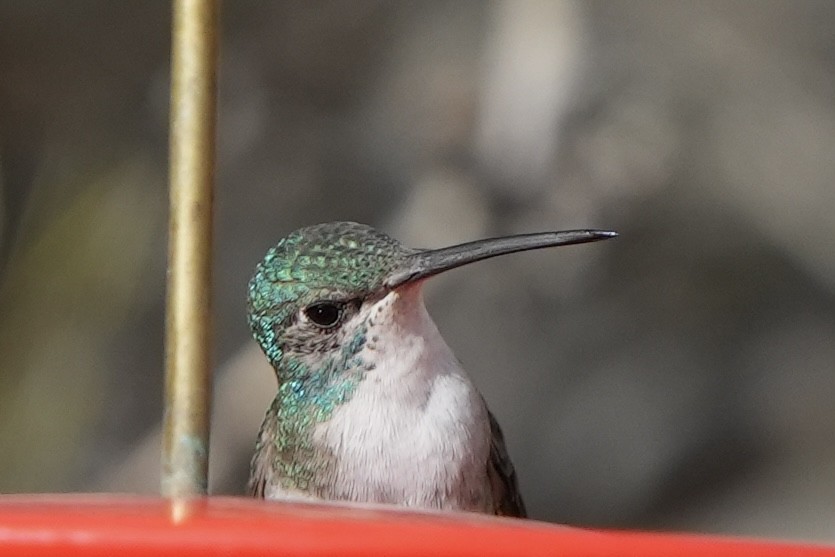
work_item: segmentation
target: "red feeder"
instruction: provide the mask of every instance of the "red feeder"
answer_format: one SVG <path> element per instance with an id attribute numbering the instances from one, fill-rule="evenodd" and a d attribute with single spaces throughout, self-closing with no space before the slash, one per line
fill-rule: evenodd
<path id="1" fill-rule="evenodd" d="M 411 557 L 436 555 L 465 557 L 552 555 L 595 557 L 635 556 L 650 557 L 728 556 L 835 557 L 835 548 L 708 536 L 613 532 L 579 529 L 525 520 L 498 518 L 473 514 L 438 514 L 317 504 L 288 504 L 227 497 L 209 497 L 178 501 L 134 496 L 73 494 L 9 496 L 0 498 L 0 555 L 5 557 L 22 556 L 196 556 L 233 555 L 241 557 L 260 555 L 283 556 L 374 556 Z"/>

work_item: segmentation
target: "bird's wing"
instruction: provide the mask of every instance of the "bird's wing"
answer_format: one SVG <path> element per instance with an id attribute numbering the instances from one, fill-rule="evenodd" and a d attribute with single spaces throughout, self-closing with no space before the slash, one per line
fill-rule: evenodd
<path id="1" fill-rule="evenodd" d="M 519 490 L 516 473 L 506 448 L 503 434 L 499 425 L 492 413 L 488 411 L 492 438 L 490 455 L 487 466 L 493 497 L 495 514 L 504 516 L 527 517 L 526 509 Z"/>
<path id="2" fill-rule="evenodd" d="M 250 475 L 247 486 L 247 494 L 253 497 L 262 499 L 265 498 L 265 494 L 268 472 L 267 467 L 268 461 L 264 459 L 257 460 L 253 459 L 251 466 Z"/>
<path id="3" fill-rule="evenodd" d="M 253 497 L 263 499 L 268 485 L 273 481 L 273 465 L 275 457 L 275 446 L 271 441 L 276 434 L 276 424 L 275 415 L 277 403 L 274 401 L 269 408 L 260 430 L 254 454 L 251 460 L 250 469 L 250 475 L 247 486 L 247 494 Z"/>

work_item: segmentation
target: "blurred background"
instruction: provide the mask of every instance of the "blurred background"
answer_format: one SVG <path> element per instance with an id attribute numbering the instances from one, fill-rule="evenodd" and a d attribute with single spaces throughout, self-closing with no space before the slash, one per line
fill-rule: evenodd
<path id="1" fill-rule="evenodd" d="M 661 1 L 301 1 L 224 3 L 216 202 L 215 337 L 216 382 L 211 464 L 213 493 L 242 493 L 257 429 L 275 389 L 275 379 L 249 335 L 244 315 L 246 280 L 266 249 L 296 227 L 329 220 L 357 220 L 380 228 L 412 246 L 433 247 L 499 234 L 599 226 L 621 232 L 617 241 L 505 257 L 437 277 L 427 293 L 430 312 L 501 421 L 533 517 L 570 524 L 730 533 L 835 541 L 835 39 L 835 3 L 825 0 Z M 168 63 L 170 14 L 167 2 L 0 2 L 0 492 L 157 491 L 163 373 L 163 323 L 166 253 Z"/>

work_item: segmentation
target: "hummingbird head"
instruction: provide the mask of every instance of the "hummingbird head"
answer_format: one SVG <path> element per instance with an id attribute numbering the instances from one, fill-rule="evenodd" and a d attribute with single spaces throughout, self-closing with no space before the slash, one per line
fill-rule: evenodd
<path id="1" fill-rule="evenodd" d="M 248 287 L 248 319 L 253 335 L 275 368 L 279 370 L 286 353 L 313 354 L 334 350 L 343 344 L 346 324 L 352 321 L 366 299 L 381 290 L 387 277 L 413 253 L 398 242 L 366 225 L 350 222 L 335 222 L 311 226 L 294 231 L 269 250 L 257 267 Z"/>
<path id="2" fill-rule="evenodd" d="M 282 369 L 296 375 L 313 368 L 312 363 L 342 359 L 343 364 L 355 355 L 364 341 L 363 325 L 369 314 L 368 309 L 392 292 L 406 288 L 435 274 L 476 261 L 512 252 L 595 241 L 616 236 L 614 232 L 591 230 L 535 233 L 476 241 L 445 248 L 429 250 L 407 248 L 388 236 L 368 226 L 351 222 L 333 222 L 302 228 L 290 234 L 269 250 L 257 267 L 248 289 L 248 321 L 254 337 L 281 378 Z"/>

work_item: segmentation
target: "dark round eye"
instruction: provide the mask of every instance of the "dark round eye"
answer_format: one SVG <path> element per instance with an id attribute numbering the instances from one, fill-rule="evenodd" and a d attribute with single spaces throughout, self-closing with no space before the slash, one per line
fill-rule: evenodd
<path id="1" fill-rule="evenodd" d="M 335 302 L 322 302 L 311 305 L 304 310 L 306 317 L 319 327 L 326 328 L 333 327 L 339 323 L 343 313 L 343 305 Z"/>

